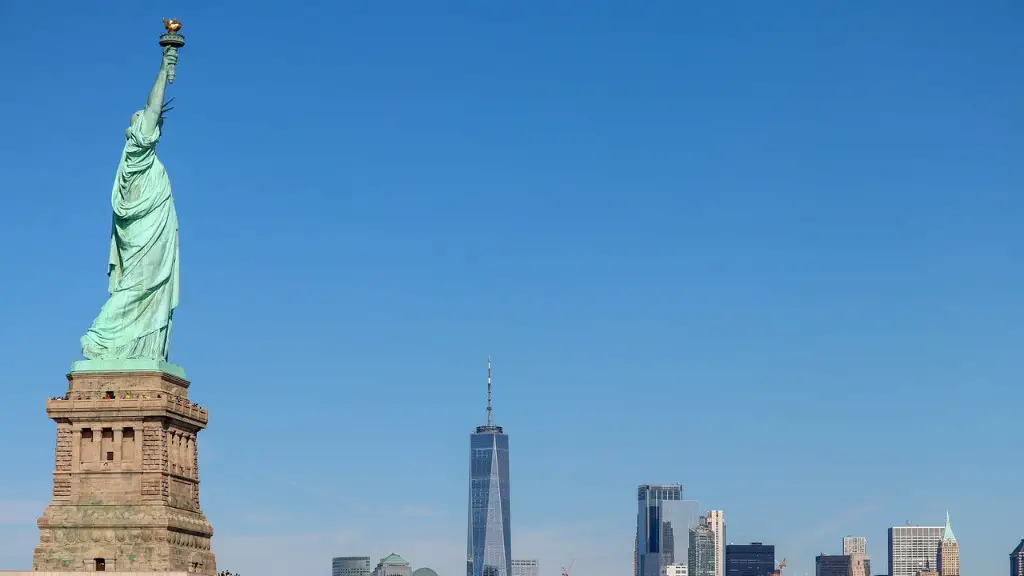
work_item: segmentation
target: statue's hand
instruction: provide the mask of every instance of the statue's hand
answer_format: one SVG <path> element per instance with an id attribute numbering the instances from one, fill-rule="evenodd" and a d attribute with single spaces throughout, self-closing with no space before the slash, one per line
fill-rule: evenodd
<path id="1" fill-rule="evenodd" d="M 170 46 L 166 46 L 163 51 L 163 58 L 161 68 L 162 71 L 168 71 L 173 66 L 178 62 L 177 48 Z"/>

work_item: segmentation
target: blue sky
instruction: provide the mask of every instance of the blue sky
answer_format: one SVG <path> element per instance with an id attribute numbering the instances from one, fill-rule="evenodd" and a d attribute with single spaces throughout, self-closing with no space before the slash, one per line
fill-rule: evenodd
<path id="1" fill-rule="evenodd" d="M 539 558 L 545 576 L 574 559 L 580 576 L 620 576 L 630 571 L 637 483 L 680 481 L 703 508 L 724 508 L 730 540 L 774 542 L 795 575 L 812 573 L 815 554 L 838 551 L 842 534 L 865 535 L 878 573 L 885 572 L 885 529 L 907 522 L 938 525 L 950 509 L 966 573 L 999 573 L 1020 537 L 1020 351 L 1024 343 L 1023 276 L 1020 265 L 1024 132 L 1021 29 L 1024 4 L 1005 1 L 788 2 L 72 2 L 9 0 L 1 4 L 0 155 L 5 189 L 0 224 L 5 269 L 0 311 L 5 400 L 0 406 L 0 448 L 8 463 L 0 480 L 0 567 L 28 568 L 36 535 L 34 521 L 49 498 L 55 426 L 44 417 L 44 398 L 62 393 L 78 342 L 105 298 L 110 187 L 129 115 L 143 104 L 159 63 L 160 18 L 181 17 L 189 44 L 183 50 L 160 154 L 174 185 L 182 243 L 182 294 L 171 357 L 193 380 L 192 396 L 212 414 L 200 441 L 203 507 L 214 526 L 219 566 L 249 575 L 326 574 L 331 556 L 397 553 L 448 576 L 464 570 L 469 431 L 485 419 L 485 357 L 495 358 L 495 418 L 511 434 L 513 557 Z"/>

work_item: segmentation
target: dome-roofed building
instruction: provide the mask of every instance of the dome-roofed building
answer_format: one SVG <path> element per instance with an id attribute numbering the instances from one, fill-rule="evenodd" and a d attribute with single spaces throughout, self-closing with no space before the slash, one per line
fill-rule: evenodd
<path id="1" fill-rule="evenodd" d="M 438 576 L 438 573 L 434 570 L 430 568 L 426 567 L 421 567 L 412 572 L 412 576 Z"/>
<path id="2" fill-rule="evenodd" d="M 380 561 L 374 570 L 372 576 L 412 576 L 410 564 L 398 554 L 392 553 L 380 560 Z"/>

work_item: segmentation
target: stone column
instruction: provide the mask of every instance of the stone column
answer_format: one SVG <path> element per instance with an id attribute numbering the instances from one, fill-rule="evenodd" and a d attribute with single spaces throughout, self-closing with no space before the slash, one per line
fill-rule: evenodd
<path id="1" fill-rule="evenodd" d="M 186 437 L 186 447 L 185 452 L 186 468 L 190 477 L 194 477 L 195 445 L 195 437 L 191 434 Z"/>
<path id="2" fill-rule="evenodd" d="M 76 425 L 74 426 L 72 433 L 72 471 L 80 471 L 82 434 L 82 429 Z"/>
<path id="3" fill-rule="evenodd" d="M 172 429 L 168 429 L 167 434 L 167 445 L 168 467 L 169 472 L 175 472 L 177 459 L 176 460 L 175 439 L 175 431 Z"/>
<path id="4" fill-rule="evenodd" d="M 199 477 L 198 468 L 198 430 L 193 437 L 191 460 L 193 468 L 193 478 L 197 481 L 194 485 L 193 490 L 193 502 L 196 510 L 199 510 L 200 506 L 200 501 L 199 494 L 200 486 L 198 481 Z"/>
<path id="5" fill-rule="evenodd" d="M 185 475 L 186 473 L 187 466 L 185 454 L 185 433 L 179 430 L 177 440 L 177 445 L 179 469 L 179 474 Z"/>
<path id="6" fill-rule="evenodd" d="M 182 443 L 182 432 L 176 429 L 174 437 L 174 452 L 176 468 L 179 474 L 183 473 L 183 466 Z"/>
<path id="7" fill-rule="evenodd" d="M 189 467 L 187 459 L 187 453 L 188 435 L 184 432 L 179 432 L 179 451 L 182 474 L 186 474 Z"/>
<path id="8" fill-rule="evenodd" d="M 93 445 L 92 449 L 95 456 L 96 466 L 99 467 L 103 461 L 102 446 L 103 428 L 92 427 L 93 437 Z"/>
<path id="9" fill-rule="evenodd" d="M 113 454 L 113 461 L 116 463 L 120 463 L 122 459 L 123 437 L 123 427 L 113 427 L 113 444 L 112 448 Z"/>
<path id="10" fill-rule="evenodd" d="M 182 443 L 183 435 L 182 431 L 178 430 L 175 434 L 175 455 L 178 472 L 180 475 L 183 471 L 184 459 L 182 453 Z"/>

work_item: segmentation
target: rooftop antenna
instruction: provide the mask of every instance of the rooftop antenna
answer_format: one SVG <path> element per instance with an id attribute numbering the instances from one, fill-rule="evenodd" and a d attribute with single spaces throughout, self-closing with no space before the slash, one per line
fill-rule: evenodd
<path id="1" fill-rule="evenodd" d="M 492 394 L 491 361 L 489 355 L 487 361 L 487 425 L 488 427 L 492 426 L 492 402 L 491 398 Z"/>

